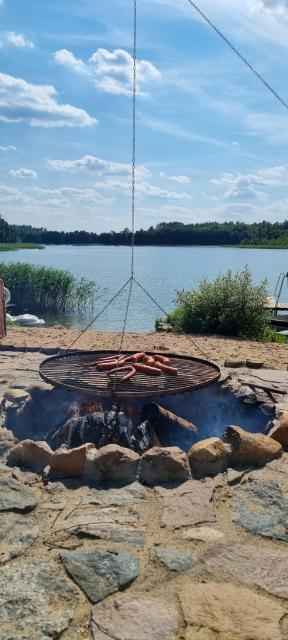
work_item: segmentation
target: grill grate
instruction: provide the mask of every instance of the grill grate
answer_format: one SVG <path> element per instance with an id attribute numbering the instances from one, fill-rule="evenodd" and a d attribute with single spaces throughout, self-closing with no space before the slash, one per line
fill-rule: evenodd
<path id="1" fill-rule="evenodd" d="M 137 373 L 136 377 L 124 383 L 119 382 L 123 374 L 119 371 L 116 389 L 114 380 L 108 378 L 107 373 L 95 371 L 97 369 L 84 366 L 105 356 L 118 355 L 115 351 L 88 352 L 74 352 L 51 357 L 43 361 L 40 366 L 39 373 L 43 380 L 53 385 L 70 391 L 103 397 L 133 398 L 170 395 L 184 393 L 209 385 L 218 380 L 220 376 L 220 370 L 215 364 L 201 359 L 173 354 L 165 354 L 171 359 L 171 365 L 178 368 L 178 376 L 172 376 L 163 374 L 158 377 L 152 377 Z M 124 352 L 126 356 L 135 352 Z M 151 351 L 148 355 L 155 355 Z"/>

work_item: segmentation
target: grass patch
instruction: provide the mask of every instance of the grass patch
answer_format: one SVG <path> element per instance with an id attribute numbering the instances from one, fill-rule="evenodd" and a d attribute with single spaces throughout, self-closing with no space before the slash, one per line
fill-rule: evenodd
<path id="1" fill-rule="evenodd" d="M 0 251 L 11 251 L 23 249 L 38 249 L 40 250 L 45 248 L 44 245 L 39 244 L 35 243 L 0 243 Z"/>
<path id="2" fill-rule="evenodd" d="M 88 306 L 92 307 L 95 299 L 96 289 L 95 283 L 84 278 L 78 279 L 68 271 L 41 266 L 36 266 L 24 263 L 0 263 L 0 277 L 4 282 L 5 286 L 10 290 L 13 305 L 19 308 L 24 308 L 31 309 L 32 313 L 49 311 L 54 313 L 75 310 L 79 312 L 85 310 Z"/>

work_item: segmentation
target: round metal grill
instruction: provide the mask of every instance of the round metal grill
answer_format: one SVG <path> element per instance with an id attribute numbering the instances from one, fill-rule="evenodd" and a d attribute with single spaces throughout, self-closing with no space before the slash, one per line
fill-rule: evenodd
<path id="1" fill-rule="evenodd" d="M 121 383 L 120 378 L 124 375 L 120 371 L 117 375 L 117 386 L 115 380 L 108 377 L 106 373 L 97 371 L 94 367 L 85 366 L 92 362 L 96 362 L 104 356 L 119 355 L 114 351 L 106 351 L 98 352 L 89 351 L 87 352 L 76 352 L 50 357 L 41 363 L 39 371 L 41 377 L 50 384 L 71 391 L 104 397 L 111 397 L 128 398 L 159 396 L 184 393 L 209 385 L 220 378 L 220 369 L 214 364 L 208 361 L 190 357 L 164 353 L 171 359 L 171 365 L 177 368 L 178 376 L 162 375 L 158 377 L 147 376 L 139 373 L 133 378 L 127 382 Z M 134 352 L 123 352 L 128 356 Z M 152 351 L 149 355 L 155 355 Z"/>

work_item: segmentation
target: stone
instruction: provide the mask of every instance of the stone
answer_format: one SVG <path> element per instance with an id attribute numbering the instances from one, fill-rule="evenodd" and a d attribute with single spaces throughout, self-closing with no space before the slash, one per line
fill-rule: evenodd
<path id="1" fill-rule="evenodd" d="M 127 594 L 101 603 L 92 608 L 91 629 L 94 640 L 106 640 L 109 638 L 119 638 L 119 630 L 121 630 L 121 639 L 126 640 L 173 640 L 178 630 L 179 620 L 176 604 L 167 599 L 163 600 L 155 596 L 151 596 L 141 593 L 134 595 Z"/>
<path id="2" fill-rule="evenodd" d="M 60 554 L 61 560 L 69 574 L 72 578 L 85 593 L 92 603 L 97 603 L 126 585 L 130 584 L 138 575 L 139 571 L 139 566 L 137 557 L 130 553 L 121 551 L 122 552 L 115 553 L 92 547 L 86 550 L 72 551 L 65 551 Z"/>
<path id="3" fill-rule="evenodd" d="M 95 478 L 96 480 L 101 479 L 106 482 L 125 483 L 129 484 L 135 482 L 137 478 L 140 462 L 140 456 L 135 452 L 131 450 L 115 444 L 110 444 L 90 453 L 89 458 L 89 470 L 86 462 L 86 466 L 85 475 L 88 475 L 91 479 Z"/>
<path id="4" fill-rule="evenodd" d="M 284 496 L 282 491 L 277 483 L 273 481 L 268 481 L 254 484 L 250 487 L 244 488 L 241 487 L 235 490 L 234 509 L 237 515 L 233 519 L 233 521 L 251 531 L 265 537 L 288 541 L 288 501 Z"/>
<path id="5" fill-rule="evenodd" d="M 79 477 L 83 475 L 85 469 L 87 452 L 91 449 L 95 449 L 94 444 L 88 443 L 77 448 L 68 450 L 60 450 L 56 451 L 50 459 L 50 467 L 51 471 L 57 471 L 61 472 L 65 475 L 72 477 Z"/>
<path id="6" fill-rule="evenodd" d="M 9 402 L 13 404 L 16 404 L 24 402 L 28 397 L 29 399 L 29 394 L 27 391 L 20 389 L 16 389 L 10 388 L 5 392 L 4 397 L 4 399 Z"/>
<path id="7" fill-rule="evenodd" d="M 140 471 L 140 479 L 144 484 L 151 485 L 166 483 L 181 483 L 189 480 L 190 476 L 189 464 L 187 455 L 179 447 L 153 447 L 146 452 L 142 457 Z"/>
<path id="8" fill-rule="evenodd" d="M 3 427 L 4 428 L 0 428 L 0 454 L 10 449 L 17 443 L 17 439 L 15 437 L 12 431 L 7 429 Z"/>
<path id="9" fill-rule="evenodd" d="M 4 479 L 0 478 L 0 511 L 13 511 L 26 512 L 30 511 L 36 507 L 38 503 L 35 493 L 28 487 L 14 479 Z"/>
<path id="10" fill-rule="evenodd" d="M 256 372 L 246 369 L 248 370 L 241 370 L 238 375 L 239 382 L 246 384 L 253 387 L 262 389 L 274 392 L 273 391 L 284 394 L 288 394 L 288 372 L 282 370 L 270 369 L 262 369 Z"/>
<path id="11" fill-rule="evenodd" d="M 261 369 L 264 365 L 264 361 L 253 359 L 246 359 L 246 366 L 247 368 L 256 369 Z"/>
<path id="12" fill-rule="evenodd" d="M 39 533 L 39 529 L 35 522 L 18 514 L 10 513 L 2 513 L 0 516 L 0 565 L 15 557 L 22 555 L 33 543 L 37 538 Z"/>
<path id="13" fill-rule="evenodd" d="M 225 359 L 224 364 L 225 367 L 230 368 L 239 368 L 244 367 L 246 366 L 246 362 L 245 360 L 237 359 Z"/>
<path id="14" fill-rule="evenodd" d="M 275 440 L 280 443 L 283 448 L 288 448 L 288 412 L 285 411 L 280 415 L 278 420 L 275 421 L 273 426 L 271 430 L 269 431 L 268 435 Z"/>
<path id="15" fill-rule="evenodd" d="M 32 470 L 40 473 L 50 462 L 53 452 L 49 445 L 44 441 L 35 441 L 28 439 L 21 441 L 10 450 L 7 460 L 7 464 L 11 466 L 27 467 Z"/>
<path id="16" fill-rule="evenodd" d="M 231 460 L 231 464 L 237 466 L 262 466 L 274 459 L 280 457 L 283 449 L 279 443 L 265 435 L 251 433 L 238 426 L 230 425 L 227 429 L 224 436 L 225 440 L 232 446 L 233 452 Z"/>
<path id="17" fill-rule="evenodd" d="M 228 485 L 232 486 L 237 484 L 241 484 L 246 478 L 246 474 L 250 471 L 250 469 L 240 470 L 229 468 L 227 471 L 227 479 Z M 251 468 L 251 472 L 253 470 L 252 466 Z"/>
<path id="18" fill-rule="evenodd" d="M 225 578 L 230 577 L 234 580 L 239 581 L 250 586 L 258 587 L 277 597 L 288 599 L 288 583 L 287 579 L 288 571 L 288 562 L 287 553 L 282 553 L 277 550 L 273 550 L 253 545 L 242 545 L 224 541 L 216 544 L 209 548 L 203 556 L 202 560 L 206 568 L 212 573 Z"/>
<path id="19" fill-rule="evenodd" d="M 155 559 L 171 571 L 178 572 L 183 572 L 187 571 L 193 567 L 198 561 L 198 557 L 195 552 L 185 549 L 181 549 L 173 547 L 167 547 L 160 545 L 155 552 Z"/>
<path id="20" fill-rule="evenodd" d="M 161 521 L 161 526 L 171 530 L 209 522 L 215 522 L 216 517 L 212 502 L 212 498 L 215 486 L 210 480 L 205 482 L 192 480 L 185 483 L 176 489 L 165 492 L 163 496 L 163 511 Z"/>
<path id="21" fill-rule="evenodd" d="M 231 458 L 231 446 L 226 444 L 219 437 L 212 437 L 201 441 L 200 441 L 193 445 L 189 451 L 188 455 L 191 471 L 193 476 L 198 478 L 209 475 L 216 475 L 226 470 Z"/>
<path id="22" fill-rule="evenodd" d="M 0 582 L 1 586 L 0 597 L 0 634 L 1 640 L 46 640 L 59 638 L 63 631 L 68 628 L 73 618 L 79 602 L 77 590 L 61 573 L 57 565 L 50 559 L 48 563 L 37 558 L 37 560 L 7 564 L 0 569 Z"/>
<path id="23" fill-rule="evenodd" d="M 194 541 L 211 542 L 215 542 L 219 540 L 224 538 L 224 535 L 222 531 L 213 528 L 202 526 L 204 527 L 191 528 L 185 529 L 183 535 L 183 540 L 189 541 L 196 540 Z"/>
<path id="24" fill-rule="evenodd" d="M 132 544 L 136 546 L 143 547 L 146 541 L 146 537 L 144 531 L 138 530 L 134 528 L 129 528 L 124 526 L 110 525 L 88 525 L 79 526 L 73 530 L 73 535 L 79 535 L 81 539 L 86 536 L 90 539 L 92 538 L 102 540 L 119 543 L 125 543 L 128 545 Z"/>
<path id="25" fill-rule="evenodd" d="M 248 588 L 236 586 L 232 584 L 225 584 L 209 582 L 204 584 L 195 584 L 188 582 L 179 588 L 179 598 L 184 617 L 188 630 L 185 637 L 188 640 L 283 640 L 281 625 L 282 619 L 286 613 L 284 606 L 266 596 L 251 592 Z"/>

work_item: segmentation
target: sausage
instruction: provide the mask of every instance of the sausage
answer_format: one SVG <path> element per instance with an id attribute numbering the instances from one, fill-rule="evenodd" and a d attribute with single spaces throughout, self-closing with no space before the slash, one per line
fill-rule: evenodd
<path id="1" fill-rule="evenodd" d="M 136 371 L 146 374 L 146 375 L 157 376 L 161 375 L 161 370 L 158 368 L 150 366 L 145 364 L 140 363 L 136 363 L 133 365 Z"/>
<path id="2" fill-rule="evenodd" d="M 97 365 L 96 368 L 99 371 L 107 371 L 114 370 L 116 366 L 117 369 L 117 361 L 112 361 L 109 363 L 102 363 Z M 121 363 L 119 363 L 119 368 L 121 367 Z"/>
<path id="3" fill-rule="evenodd" d="M 136 375 L 136 370 L 132 365 L 130 368 L 130 372 L 127 373 L 122 379 L 121 377 L 121 382 L 125 382 L 129 380 Z"/>
<path id="4" fill-rule="evenodd" d="M 146 354 L 144 358 L 143 359 L 144 363 L 151 366 L 155 366 L 155 361 L 154 357 L 150 356 Z"/>
<path id="5" fill-rule="evenodd" d="M 165 357 L 161 355 L 156 354 L 158 355 L 153 356 L 155 361 L 159 361 L 161 363 L 166 364 L 170 363 L 170 359 L 167 357 Z"/>
<path id="6" fill-rule="evenodd" d="M 107 375 L 109 375 L 128 370 L 129 372 L 134 365 L 128 365 L 130 364 L 125 365 L 121 364 L 118 366 L 117 367 L 117 363 L 115 364 L 113 368 L 108 371 Z"/>
<path id="7" fill-rule="evenodd" d="M 169 375 L 173 375 L 176 376 L 178 375 L 178 371 L 177 368 L 158 362 L 156 362 L 155 365 L 160 371 Z"/>
<path id="8" fill-rule="evenodd" d="M 124 362 L 139 362 L 143 360 L 146 354 L 143 352 L 139 352 L 132 355 L 128 356 L 125 357 Z"/>

